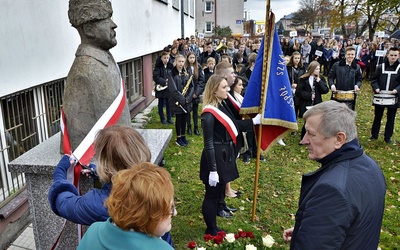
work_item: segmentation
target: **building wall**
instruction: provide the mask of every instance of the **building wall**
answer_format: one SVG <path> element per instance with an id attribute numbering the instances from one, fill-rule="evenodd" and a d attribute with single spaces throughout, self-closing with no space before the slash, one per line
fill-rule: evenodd
<path id="1" fill-rule="evenodd" d="M 1 58 L 0 65 L 0 97 L 12 93 L 38 85 L 52 80 L 61 78 L 66 76 L 73 61 L 76 49 L 80 42 L 78 33 L 69 23 L 67 14 L 68 6 L 68 1 L 42 0 L 38 1 L 24 0 L 3 0 L 0 9 L 0 35 L 1 39 L 0 54 Z M 118 45 L 111 50 L 117 62 L 153 53 L 172 43 L 173 38 L 181 37 L 181 18 L 179 10 L 172 7 L 171 1 L 167 4 L 157 0 L 113 0 L 112 4 L 114 12 L 113 19 L 118 26 L 116 30 Z M 195 19 L 185 14 L 185 36 L 195 35 Z"/>
<path id="2" fill-rule="evenodd" d="M 218 0 L 217 3 L 216 7 L 217 15 L 217 22 L 216 20 L 217 25 L 221 26 L 222 27 L 228 26 L 232 29 L 232 33 L 238 33 L 242 34 L 243 32 L 244 5 L 244 1 L 242 0 Z"/>
<path id="3" fill-rule="evenodd" d="M 205 33 L 205 28 L 206 22 L 212 22 L 213 27 L 218 25 L 222 27 L 228 26 L 232 29 L 232 33 L 238 33 L 243 34 L 243 26 L 244 4 L 244 0 L 196 0 L 196 31 L 200 33 L 204 33 L 205 37 L 209 37 L 213 36 L 213 33 Z M 213 11 L 210 13 L 205 12 L 205 2 L 213 2 Z"/>

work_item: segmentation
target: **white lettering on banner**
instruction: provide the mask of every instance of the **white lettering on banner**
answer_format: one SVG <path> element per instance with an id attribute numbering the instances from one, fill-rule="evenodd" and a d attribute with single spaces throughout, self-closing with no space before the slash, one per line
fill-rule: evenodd
<path id="1" fill-rule="evenodd" d="M 290 93 L 286 88 L 286 86 L 283 86 L 283 87 L 279 89 L 280 95 L 282 98 L 283 96 L 284 101 L 294 109 L 294 103 L 293 98 L 290 94 Z"/>
<path id="2" fill-rule="evenodd" d="M 281 67 L 278 66 L 277 69 L 276 75 L 279 76 L 285 75 L 284 74 L 284 70 L 286 69 L 286 64 L 284 60 L 284 58 L 281 54 L 280 57 L 281 60 L 279 60 L 278 65 L 283 66 Z"/>

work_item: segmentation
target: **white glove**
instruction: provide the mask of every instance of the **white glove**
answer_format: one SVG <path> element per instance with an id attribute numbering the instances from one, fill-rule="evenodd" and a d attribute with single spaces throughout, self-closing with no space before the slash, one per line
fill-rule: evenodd
<path id="1" fill-rule="evenodd" d="M 334 92 L 336 91 L 336 89 L 335 85 L 332 85 L 331 87 L 331 91 Z"/>
<path id="2" fill-rule="evenodd" d="M 261 124 L 261 114 L 258 114 L 253 118 L 252 119 L 254 125 L 258 125 Z"/>
<path id="3" fill-rule="evenodd" d="M 215 171 L 211 171 L 209 175 L 209 185 L 213 187 L 214 187 L 218 184 L 216 183 L 219 183 L 219 176 L 217 172 Z"/>

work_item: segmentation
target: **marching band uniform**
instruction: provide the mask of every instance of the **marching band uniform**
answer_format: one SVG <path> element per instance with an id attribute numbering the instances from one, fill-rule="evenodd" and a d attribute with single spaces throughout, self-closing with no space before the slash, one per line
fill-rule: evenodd
<path id="1" fill-rule="evenodd" d="M 371 85 L 375 94 L 377 89 L 383 90 L 387 90 L 391 91 L 395 89 L 397 90 L 397 101 L 400 96 L 400 66 L 399 61 L 397 61 L 391 65 L 387 59 L 384 63 L 379 65 L 374 75 L 371 80 Z M 379 132 L 382 118 L 385 107 L 387 107 L 387 120 L 385 128 L 384 139 L 386 143 L 391 143 L 391 138 L 393 134 L 395 118 L 396 117 L 397 109 L 399 106 L 398 102 L 394 105 L 385 106 L 374 104 L 375 108 L 375 115 L 371 131 L 371 139 L 377 139 Z"/>

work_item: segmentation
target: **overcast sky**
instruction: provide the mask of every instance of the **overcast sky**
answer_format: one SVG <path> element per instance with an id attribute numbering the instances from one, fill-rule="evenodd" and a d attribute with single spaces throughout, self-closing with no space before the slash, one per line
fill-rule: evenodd
<path id="1" fill-rule="evenodd" d="M 300 0 L 270 0 L 270 3 L 272 11 L 275 15 L 275 20 L 277 21 L 283 17 L 284 15 L 288 15 L 293 12 L 296 12 L 300 7 Z M 248 18 L 255 20 L 265 20 L 266 6 L 267 1 L 265 0 L 246 0 L 248 1 L 244 3 L 245 10 L 249 10 L 250 12 L 250 17 Z"/>

